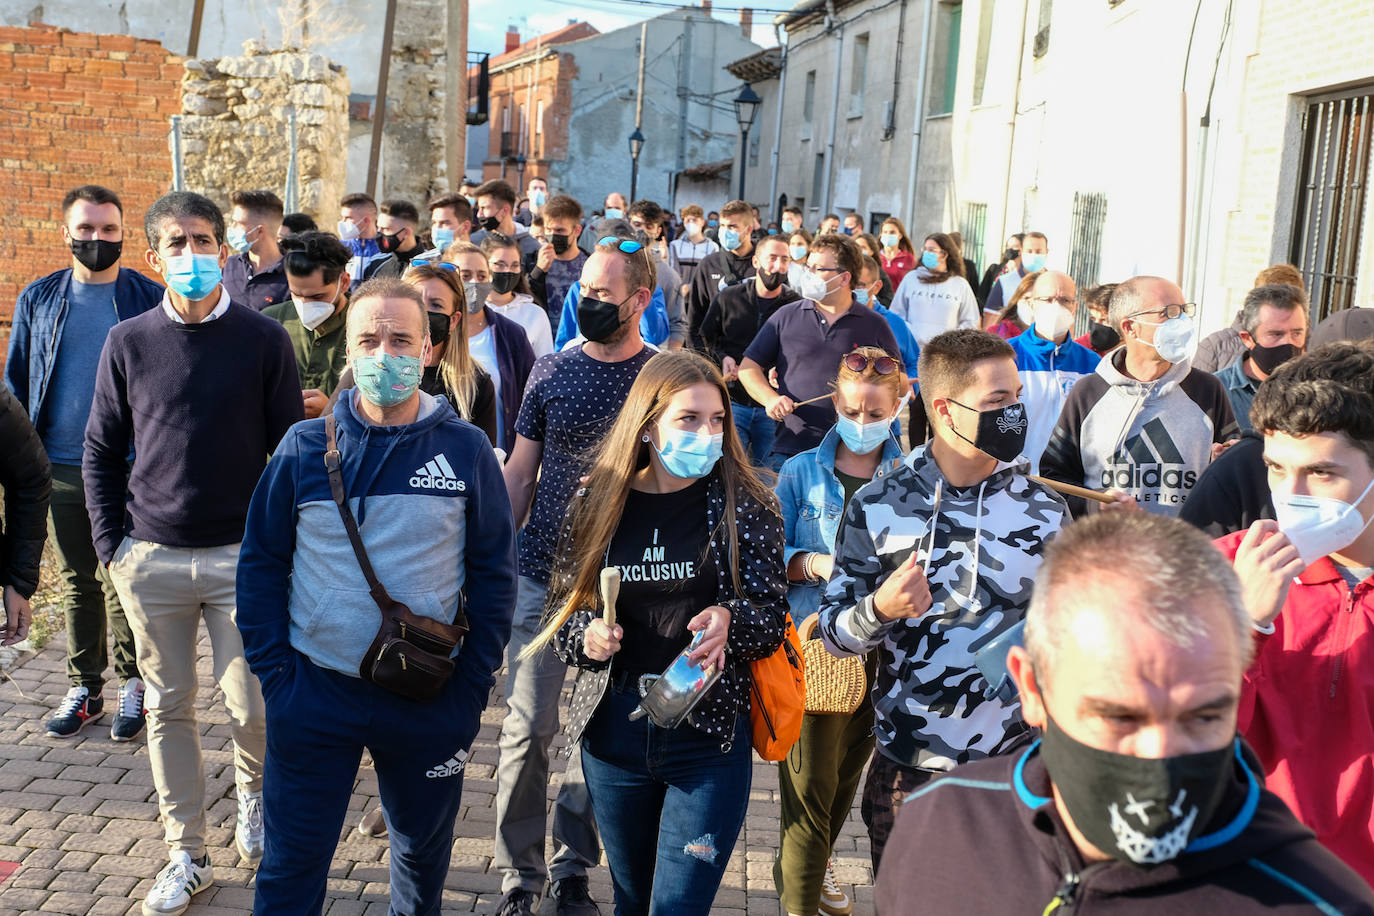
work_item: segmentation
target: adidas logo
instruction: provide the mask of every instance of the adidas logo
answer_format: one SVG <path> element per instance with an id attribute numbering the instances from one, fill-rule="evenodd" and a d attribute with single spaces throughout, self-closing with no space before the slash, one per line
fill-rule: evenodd
<path id="1" fill-rule="evenodd" d="M 465 492 L 466 488 L 465 482 L 458 477 L 443 454 L 439 453 L 422 467 L 417 469 L 409 482 L 412 488 L 446 490 Z"/>
<path id="2" fill-rule="evenodd" d="M 448 777 L 460 774 L 464 770 L 468 753 L 460 749 L 454 756 L 444 763 L 426 772 L 426 777 L 431 779 Z"/>
<path id="3" fill-rule="evenodd" d="M 1112 458 L 1111 465 L 1103 470 L 1101 484 L 1102 488 L 1190 490 L 1197 481 L 1198 472 L 1190 468 L 1160 418 L 1156 418 L 1145 424 L 1139 434 L 1128 439 Z M 1165 500 L 1161 495 L 1160 502 L 1182 503 L 1181 495 Z"/>

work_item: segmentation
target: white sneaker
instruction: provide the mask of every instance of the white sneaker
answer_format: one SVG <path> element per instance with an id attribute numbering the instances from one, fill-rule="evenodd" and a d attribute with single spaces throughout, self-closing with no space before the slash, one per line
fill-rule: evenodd
<path id="1" fill-rule="evenodd" d="M 168 865 L 159 873 L 153 886 L 142 905 L 143 916 L 176 916 L 186 911 L 194 895 L 209 887 L 213 880 L 213 871 L 207 859 L 205 865 L 198 865 L 185 851 L 173 851 Z"/>
<path id="2" fill-rule="evenodd" d="M 236 789 L 238 797 L 238 813 L 235 834 L 236 847 L 241 857 L 255 867 L 259 863 L 263 855 L 265 834 L 262 813 L 262 792 L 248 792 L 241 789 Z"/>
<path id="3" fill-rule="evenodd" d="M 853 903 L 847 894 L 839 885 L 834 876 L 833 860 L 827 862 L 819 906 L 820 912 L 829 916 L 849 916 L 853 909 Z"/>

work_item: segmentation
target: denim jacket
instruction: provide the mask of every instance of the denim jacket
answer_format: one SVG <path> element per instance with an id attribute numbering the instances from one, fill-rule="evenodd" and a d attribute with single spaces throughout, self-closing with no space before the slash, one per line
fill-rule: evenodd
<path id="1" fill-rule="evenodd" d="M 831 427 L 818 446 L 789 458 L 781 469 L 776 487 L 783 519 L 785 540 L 784 565 L 790 564 L 794 555 L 803 552 L 832 554 L 845 506 L 843 487 L 835 472 L 835 458 L 840 438 L 836 427 Z M 820 583 L 789 582 L 788 601 L 793 621 L 799 628 L 803 621 L 818 612 L 822 592 Z M 899 442 L 892 436 L 883 445 L 882 457 L 873 479 L 882 478 L 900 464 L 902 453 Z"/>
<path id="2" fill-rule="evenodd" d="M 4 377 L 5 383 L 24 407 L 35 427 L 41 429 L 41 412 L 55 363 L 66 318 L 72 268 L 65 268 L 34 281 L 21 292 L 15 304 Z M 159 306 L 164 295 L 164 287 L 131 269 L 120 268 L 115 287 L 115 308 L 120 322 Z"/>

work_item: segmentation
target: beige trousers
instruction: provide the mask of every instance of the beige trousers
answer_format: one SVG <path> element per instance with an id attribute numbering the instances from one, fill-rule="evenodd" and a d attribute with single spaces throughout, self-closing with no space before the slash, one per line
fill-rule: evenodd
<path id="1" fill-rule="evenodd" d="M 197 695 L 196 648 L 199 621 L 203 618 L 211 641 L 214 677 L 224 694 L 231 721 L 236 785 L 246 791 L 260 792 L 265 750 L 265 710 L 258 679 L 249 671 L 236 622 L 235 581 L 239 544 L 208 548 L 176 548 L 125 537 L 110 565 L 110 573 L 135 637 L 139 669 L 146 685 L 148 749 L 167 845 L 197 858 L 205 852 L 206 786 L 195 704 Z"/>

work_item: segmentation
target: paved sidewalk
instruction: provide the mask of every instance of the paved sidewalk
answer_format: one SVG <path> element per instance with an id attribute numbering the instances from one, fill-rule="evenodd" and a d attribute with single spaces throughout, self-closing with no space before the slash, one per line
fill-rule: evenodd
<path id="1" fill-rule="evenodd" d="M 139 914 L 141 901 L 167 857 L 144 743 L 118 744 L 109 740 L 109 714 L 73 739 L 48 739 L 42 725 L 66 689 L 64 640 L 59 634 L 43 652 L 26 654 L 5 669 L 14 681 L 0 680 L 0 860 L 22 862 L 22 867 L 0 886 L 0 916 L 38 912 L 77 914 Z M 253 872 L 240 866 L 232 841 L 235 810 L 228 719 L 211 673 L 203 628 L 199 655 L 201 728 L 211 805 L 208 838 L 215 871 L 215 885 L 198 895 L 187 916 L 227 916 L 251 912 Z M 491 869 L 497 736 L 505 710 L 499 682 L 468 765 L 445 900 L 444 912 L 493 914 L 500 895 L 500 876 Z M 712 913 L 780 916 L 771 874 L 778 833 L 777 777 L 774 765 L 757 762 L 746 824 Z M 386 916 L 388 849 L 384 841 L 365 839 L 352 830 L 358 817 L 377 802 L 377 781 L 369 765 L 363 766 L 350 805 L 350 817 L 333 862 L 326 912 L 335 916 Z M 850 888 L 858 916 L 873 913 L 868 842 L 856 807 L 836 848 L 836 876 Z M 609 874 L 603 866 L 591 875 L 592 892 L 606 914 L 612 912 Z M 548 798 L 554 798 L 562 775 L 553 775 Z M 106 684 L 106 709 L 114 702 L 114 685 Z"/>

